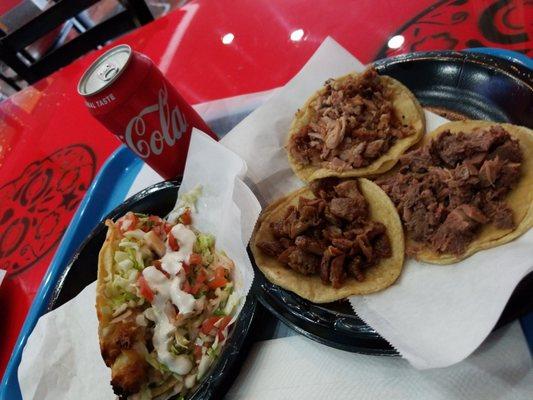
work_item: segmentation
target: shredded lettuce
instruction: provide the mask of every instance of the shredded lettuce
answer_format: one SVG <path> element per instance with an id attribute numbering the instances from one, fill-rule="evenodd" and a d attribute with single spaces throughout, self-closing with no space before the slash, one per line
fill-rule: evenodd
<path id="1" fill-rule="evenodd" d="M 238 305 L 239 305 L 241 299 L 237 292 L 233 291 L 233 287 L 231 287 L 231 293 L 228 299 L 224 308 L 224 314 L 229 315 L 233 313 Z"/>
<path id="2" fill-rule="evenodd" d="M 146 355 L 145 358 L 148 363 L 157 370 L 164 374 L 168 373 L 171 371 L 164 364 L 160 363 L 155 355 L 151 353 Z"/>
<path id="3" fill-rule="evenodd" d="M 202 265 L 207 266 L 214 261 L 213 250 L 215 243 L 215 239 L 213 235 L 209 234 L 200 233 L 197 235 L 197 239 L 194 245 L 194 252 L 202 255 Z"/>
<path id="4" fill-rule="evenodd" d="M 169 351 L 175 355 L 186 354 L 189 350 L 189 340 L 187 340 L 185 336 L 181 333 L 176 332 L 174 339 L 169 346 Z"/>
<path id="5" fill-rule="evenodd" d="M 185 353 L 187 349 L 186 347 L 184 348 L 178 345 L 179 344 L 175 341 L 173 341 L 169 346 L 168 350 L 173 354 L 177 356 Z"/>
<path id="6" fill-rule="evenodd" d="M 140 229 L 136 229 L 134 230 L 128 231 L 124 233 L 124 236 L 129 239 L 135 239 L 140 241 L 143 239 L 145 232 Z"/>
<path id="7" fill-rule="evenodd" d="M 178 197 L 177 208 L 190 208 L 192 212 L 196 212 L 196 204 L 198 200 L 202 193 L 202 186 L 198 184 L 190 191 L 185 193 Z"/>
<path id="8" fill-rule="evenodd" d="M 113 309 L 118 309 L 121 305 L 130 301 L 130 300 L 137 301 L 138 297 L 135 295 L 129 292 L 123 292 L 110 298 Z"/>
<path id="9" fill-rule="evenodd" d="M 140 394 L 140 397 L 137 399 L 140 400 L 152 400 L 152 397 L 150 388 L 146 387 L 148 388 L 144 388 Z"/>
<path id="10" fill-rule="evenodd" d="M 128 259 L 128 255 L 126 252 L 120 251 L 116 251 L 114 254 L 114 259 L 116 263 L 120 263 L 121 261 L 126 260 Z"/>
<path id="11" fill-rule="evenodd" d="M 205 250 L 209 250 L 213 247 L 215 243 L 215 239 L 213 235 L 209 234 L 199 233 L 195 245 L 199 251 Z"/>
<path id="12" fill-rule="evenodd" d="M 179 195 L 173 210 L 172 210 L 167 217 L 167 221 L 173 223 L 177 222 L 180 215 L 188 208 L 193 212 L 196 212 L 196 204 L 198 200 L 202 193 L 202 185 L 198 185 L 188 192 Z"/>
<path id="13" fill-rule="evenodd" d="M 136 284 L 141 271 L 145 268 L 146 263 L 150 263 L 151 252 L 147 252 L 143 240 L 136 237 L 135 231 L 130 231 L 134 233 L 129 237 L 124 237 L 119 244 L 119 250 L 115 251 L 114 256 L 114 264 L 113 273 L 109 276 L 106 288 L 106 293 L 110 300 L 111 306 L 114 312 L 126 303 L 132 307 L 145 303 Z"/>
<path id="14" fill-rule="evenodd" d="M 207 355 L 212 358 L 214 359 L 218 357 L 219 353 L 219 347 L 217 346 L 213 346 L 207 350 Z"/>
<path id="15" fill-rule="evenodd" d="M 137 270 L 140 271 L 145 267 L 143 258 L 141 252 L 131 247 L 127 247 L 124 251 L 128 254 L 128 258 L 131 263 L 132 263 L 132 267 Z"/>

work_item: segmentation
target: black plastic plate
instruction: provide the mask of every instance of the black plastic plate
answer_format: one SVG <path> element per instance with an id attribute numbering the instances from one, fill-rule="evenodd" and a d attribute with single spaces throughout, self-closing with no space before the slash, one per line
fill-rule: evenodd
<path id="1" fill-rule="evenodd" d="M 484 119 L 533 127 L 533 71 L 496 57 L 472 53 L 443 51 L 441 52 L 413 53 L 377 61 L 375 65 L 380 74 L 391 76 L 406 85 L 415 95 L 423 106 L 450 119 Z M 269 282 L 256 267 L 256 292 L 262 304 L 293 329 L 314 340 L 333 347 L 357 353 L 377 355 L 399 355 L 392 347 L 370 327 L 355 315 L 347 301 L 342 301 L 321 305 L 314 304 Z M 501 326 L 533 310 L 533 274 L 528 274 L 516 288 L 496 326 Z"/>
<path id="2" fill-rule="evenodd" d="M 254 296 L 248 294 L 243 307 L 221 354 L 209 373 L 189 399 L 215 399 L 222 398 L 237 376 L 240 368 L 249 348 L 251 337 L 250 333 L 252 326 L 260 313 L 257 302 Z M 95 281 L 97 277 L 98 254 L 105 239 L 107 229 L 102 221 L 93 231 L 76 252 L 56 286 L 48 306 L 48 311 L 55 309 L 76 296 L 88 285 Z M 116 219 L 129 211 L 153 214 L 163 217 L 171 211 L 175 202 L 180 183 L 176 181 L 158 183 L 133 196 L 112 211 L 105 219 Z"/>

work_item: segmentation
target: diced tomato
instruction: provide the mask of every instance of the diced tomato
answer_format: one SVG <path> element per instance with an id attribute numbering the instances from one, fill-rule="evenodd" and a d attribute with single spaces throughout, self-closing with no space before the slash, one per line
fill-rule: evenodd
<path id="1" fill-rule="evenodd" d="M 223 267 L 217 267 L 215 270 L 215 277 L 218 278 L 226 278 L 226 276 L 227 270 Z"/>
<path id="2" fill-rule="evenodd" d="M 200 282 L 197 282 L 192 286 L 190 294 L 196 295 L 207 288 L 204 284 Z"/>
<path id="3" fill-rule="evenodd" d="M 218 325 L 218 331 L 217 333 L 219 341 L 220 341 L 224 340 L 224 336 L 223 332 L 230 322 L 232 318 L 231 316 L 224 316 Z"/>
<path id="4" fill-rule="evenodd" d="M 201 328 L 201 332 L 205 334 L 205 335 L 209 335 L 212 330 L 213 330 L 215 326 L 214 326 L 222 317 L 217 316 L 213 316 L 203 321 Z"/>
<path id="5" fill-rule="evenodd" d="M 225 276 L 226 272 L 225 268 L 221 267 L 218 267 L 215 271 L 215 273 L 214 278 L 208 281 L 207 284 L 211 289 L 215 289 L 219 287 L 225 286 L 228 282 L 228 281 Z"/>
<path id="6" fill-rule="evenodd" d="M 159 217 L 153 215 L 149 215 L 151 216 L 148 216 L 148 223 L 145 224 L 141 229 L 145 232 L 147 232 L 153 229 L 155 233 L 160 236 L 161 230 L 160 226 L 161 220 Z"/>
<path id="7" fill-rule="evenodd" d="M 171 232 L 168 236 L 168 240 L 170 248 L 174 251 L 178 251 L 180 247 L 176 239 L 172 233 Z"/>
<path id="8" fill-rule="evenodd" d="M 203 283 L 207 280 L 207 274 L 205 268 L 201 268 L 198 273 L 196 280 L 196 282 Z"/>
<path id="9" fill-rule="evenodd" d="M 125 216 L 124 215 L 119 223 L 119 229 L 123 232 L 125 232 L 135 230 L 138 224 L 138 217 L 132 212 L 128 212 Z M 124 224 L 128 221 L 127 228 L 124 228 Z"/>
<path id="10" fill-rule="evenodd" d="M 227 280 L 223 278 L 222 279 L 218 278 L 214 278 L 213 280 L 208 281 L 208 283 L 207 284 L 209 288 L 214 290 L 214 289 L 225 286 L 227 284 Z"/>
<path id="11" fill-rule="evenodd" d="M 160 224 L 162 221 L 160 217 L 154 215 L 150 215 L 148 218 L 148 220 L 152 222 L 156 225 Z"/>
<path id="12" fill-rule="evenodd" d="M 202 291 L 203 290 L 207 289 L 205 282 L 207 279 L 207 274 L 204 268 L 200 268 L 198 272 L 194 283 L 191 288 L 191 294 L 196 295 Z"/>
<path id="13" fill-rule="evenodd" d="M 193 353 L 195 358 L 195 360 L 200 360 L 202 356 L 202 346 L 196 345 L 195 345 Z"/>
<path id="14" fill-rule="evenodd" d="M 180 219 L 182 223 L 186 225 L 190 225 L 192 223 L 192 219 L 190 210 L 188 207 L 182 215 L 181 213 Z"/>
<path id="15" fill-rule="evenodd" d="M 150 302 L 152 302 L 154 298 L 154 294 L 143 276 L 142 275 L 138 278 L 139 290 L 140 288 L 140 293 L 144 298 Z"/>
<path id="16" fill-rule="evenodd" d="M 195 279 L 194 284 L 191 289 L 191 294 L 196 296 L 199 293 L 203 290 L 207 290 L 207 285 L 206 287 L 205 282 L 207 279 L 207 273 L 205 272 L 205 268 L 200 268 L 200 269 L 197 274 Z"/>
<path id="17" fill-rule="evenodd" d="M 192 288 L 188 280 L 187 279 L 183 282 L 182 289 L 183 291 L 187 293 L 191 293 Z"/>
<path id="18" fill-rule="evenodd" d="M 201 265 L 202 263 L 202 257 L 200 254 L 196 253 L 192 253 L 189 257 L 189 264 L 194 265 Z"/>
<path id="19" fill-rule="evenodd" d="M 164 225 L 164 229 L 165 233 L 167 233 L 168 234 L 172 228 L 172 225 L 168 223 L 165 223 Z"/>
<path id="20" fill-rule="evenodd" d="M 191 272 L 191 266 L 187 263 L 183 262 L 182 265 L 183 269 L 185 272 L 186 276 L 189 276 Z"/>

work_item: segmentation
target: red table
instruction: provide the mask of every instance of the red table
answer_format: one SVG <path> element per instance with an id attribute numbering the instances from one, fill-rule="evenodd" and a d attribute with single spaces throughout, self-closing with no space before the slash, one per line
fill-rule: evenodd
<path id="1" fill-rule="evenodd" d="M 331 36 L 364 62 L 409 51 L 487 46 L 502 47 L 533 55 L 533 5 L 530 1 L 474 0 L 401 2 L 390 0 L 291 0 L 216 0 L 199 0 L 115 41 L 126 43 L 152 58 L 187 100 L 194 103 L 270 89 L 282 85 L 297 72 L 327 35 Z M 77 81 L 84 70 L 102 51 L 89 54 L 0 104 L 0 269 L 7 269 L 8 275 L 0 288 L 0 372 L 4 369 L 28 309 L 62 235 L 94 175 L 119 142 L 89 115 L 75 89 Z"/>

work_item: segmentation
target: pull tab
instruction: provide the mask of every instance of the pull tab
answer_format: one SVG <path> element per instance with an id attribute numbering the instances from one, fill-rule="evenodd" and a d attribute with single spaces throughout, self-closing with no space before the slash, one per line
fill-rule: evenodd
<path id="1" fill-rule="evenodd" d="M 106 82 L 110 80 L 115 76 L 117 75 L 120 69 L 117 65 L 111 62 L 106 62 L 102 67 L 97 73 L 97 75 L 102 81 Z"/>

